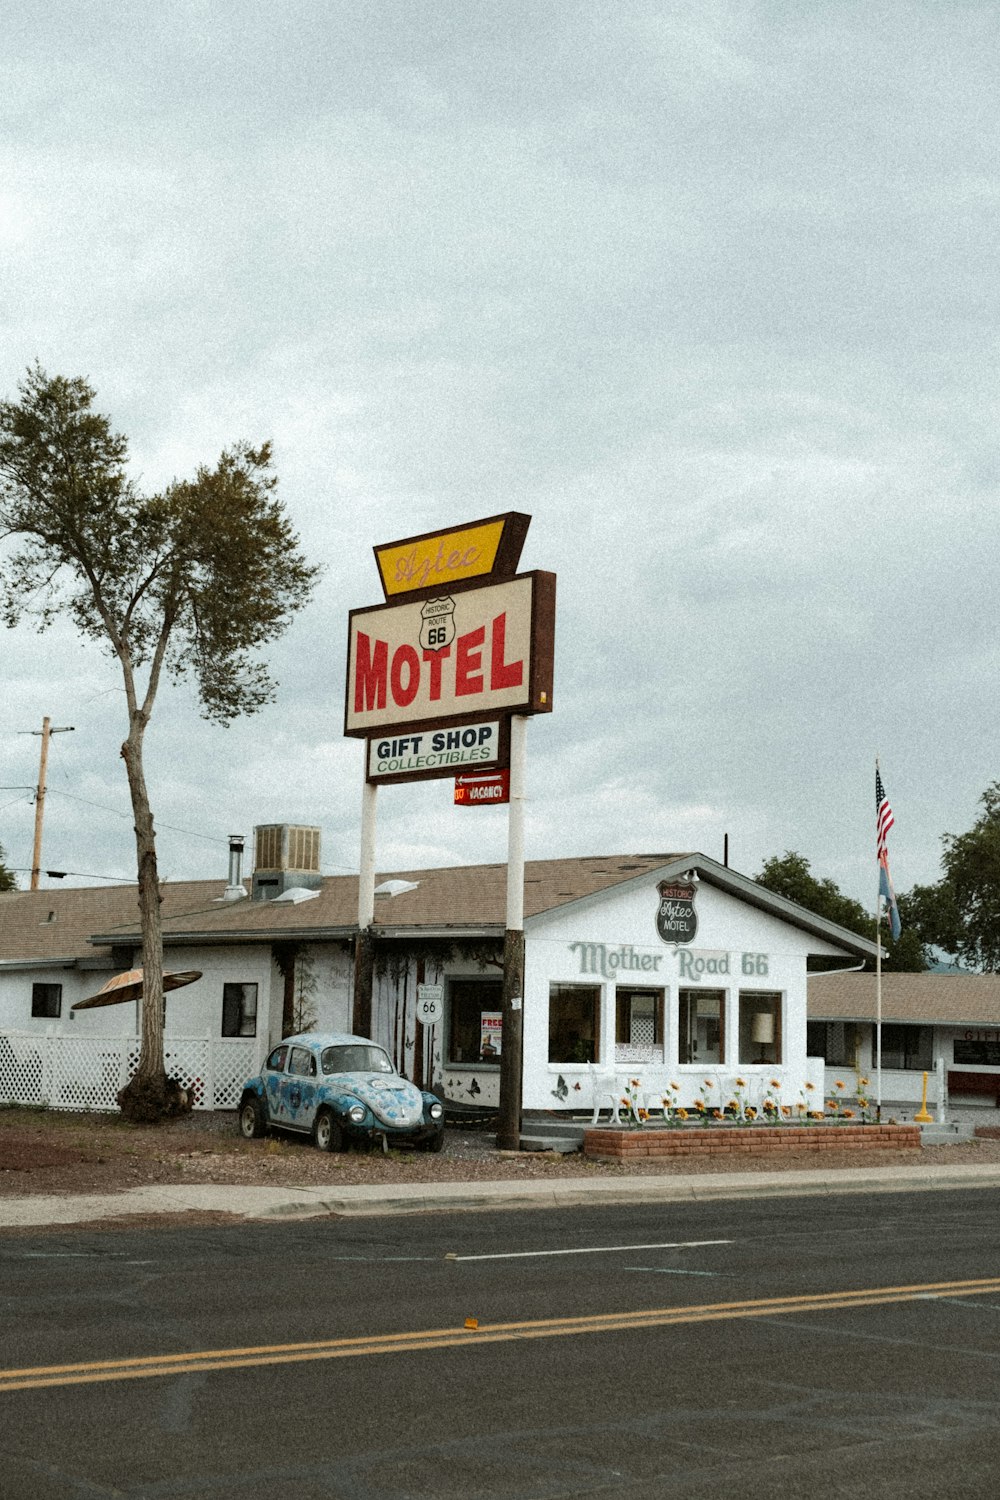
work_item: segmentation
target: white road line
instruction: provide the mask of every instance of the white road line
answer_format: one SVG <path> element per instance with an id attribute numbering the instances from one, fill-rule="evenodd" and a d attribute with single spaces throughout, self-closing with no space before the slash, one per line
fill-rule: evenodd
<path id="1" fill-rule="evenodd" d="M 633 1266 L 621 1267 L 623 1273 L 643 1273 L 701 1277 L 717 1278 L 718 1273 L 701 1270 L 686 1269 L 669 1267 Z"/>
<path id="2" fill-rule="evenodd" d="M 459 1255 L 452 1253 L 446 1254 L 445 1259 L 458 1262 L 490 1261 L 523 1258 L 536 1258 L 575 1255 L 632 1252 L 642 1250 L 693 1248 L 732 1244 L 733 1240 L 725 1239 L 716 1240 L 619 1245 L 600 1247 L 590 1247 L 524 1252 L 514 1252 L 480 1255 Z"/>

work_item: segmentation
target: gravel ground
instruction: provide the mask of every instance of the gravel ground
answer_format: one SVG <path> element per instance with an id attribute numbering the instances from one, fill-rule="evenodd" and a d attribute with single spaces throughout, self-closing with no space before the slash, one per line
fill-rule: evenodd
<path id="1" fill-rule="evenodd" d="M 405 1149 L 325 1155 L 305 1141 L 286 1136 L 246 1142 L 237 1136 L 235 1113 L 199 1114 L 159 1127 L 132 1127 L 115 1115 L 81 1115 L 8 1106 L 0 1109 L 0 1195 L 111 1192 L 150 1183 L 210 1183 L 234 1185 L 345 1185 L 679 1174 L 734 1170 L 732 1161 L 596 1163 L 575 1155 L 497 1152 L 492 1127 L 448 1127 L 444 1153 L 436 1155 Z M 908 1166 L 1000 1162 L 1000 1139 L 976 1139 L 914 1150 L 832 1150 L 820 1159 L 824 1170 L 904 1164 Z M 815 1170 L 819 1163 L 814 1153 L 786 1152 L 779 1157 L 744 1158 L 741 1171 Z"/>

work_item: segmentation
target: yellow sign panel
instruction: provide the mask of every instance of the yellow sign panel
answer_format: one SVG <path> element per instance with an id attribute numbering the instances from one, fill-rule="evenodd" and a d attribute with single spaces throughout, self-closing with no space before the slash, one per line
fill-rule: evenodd
<path id="1" fill-rule="evenodd" d="M 491 575 L 496 564 L 508 517 L 502 516 L 459 528 L 374 548 L 386 598 L 412 591 L 439 588 L 444 592 L 452 583 Z"/>

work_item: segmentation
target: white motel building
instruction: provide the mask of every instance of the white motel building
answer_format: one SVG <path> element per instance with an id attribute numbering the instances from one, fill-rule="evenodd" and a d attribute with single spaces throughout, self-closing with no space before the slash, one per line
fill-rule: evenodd
<path id="1" fill-rule="evenodd" d="M 807 969 L 852 970 L 875 956 L 875 945 L 799 907 L 700 853 L 622 855 L 534 861 L 526 863 L 522 1105 L 525 1113 L 608 1110 L 627 1088 L 657 1109 L 665 1093 L 680 1105 L 723 1099 L 738 1088 L 749 1102 L 776 1083 L 791 1106 L 824 1089 L 824 1062 L 807 1047 Z M 320 875 L 318 829 L 267 825 L 255 830 L 253 874 L 247 879 L 168 883 L 163 888 L 165 968 L 201 976 L 166 997 L 167 1068 L 193 1089 L 198 1107 L 235 1108 L 243 1080 L 289 1030 L 351 1030 L 358 877 Z M 379 873 L 375 897 L 372 1032 L 405 1074 L 438 1091 L 456 1109 L 496 1109 L 502 1048 L 501 997 L 506 870 L 503 864 Z M 111 977 L 141 961 L 135 887 L 0 894 L 0 1099 L 109 1109 L 134 1065 L 139 1022 L 137 1004 L 73 1011 Z M 441 985 L 442 1017 L 427 1027 L 417 1020 L 417 986 Z"/>

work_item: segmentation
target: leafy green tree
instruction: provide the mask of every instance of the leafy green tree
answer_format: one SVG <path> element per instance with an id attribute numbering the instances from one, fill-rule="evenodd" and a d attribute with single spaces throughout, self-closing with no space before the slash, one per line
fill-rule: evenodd
<path id="1" fill-rule="evenodd" d="M 195 681 L 204 716 L 224 725 L 236 716 L 256 711 L 273 698 L 274 685 L 256 653 L 280 634 L 311 595 L 318 570 L 307 563 L 275 492 L 270 446 L 239 443 L 224 451 L 216 464 L 153 495 L 144 495 L 127 475 L 127 442 L 93 406 L 95 391 L 81 378 L 50 377 L 37 365 L 27 371 L 16 402 L 0 402 L 0 541 L 13 538 L 17 549 L 0 558 L 3 621 L 9 626 L 30 615 L 42 629 L 62 617 L 118 660 L 127 704 L 127 733 L 121 748 L 134 816 L 144 979 L 141 1052 L 136 1074 L 118 1098 L 126 1118 L 156 1119 L 183 1106 L 164 1071 L 162 927 L 154 826 L 143 766 L 144 739 L 163 674 Z"/>
<path id="2" fill-rule="evenodd" d="M 919 925 L 923 941 L 935 944 L 976 970 L 1000 972 L 1000 782 L 993 782 L 979 798 L 984 810 L 967 833 L 943 835 L 943 879 L 935 886 L 915 888 L 906 901 L 913 920 Z"/>
<path id="3" fill-rule="evenodd" d="M 832 879 L 815 877 L 806 858 L 792 851 L 787 851 L 781 856 L 775 856 L 765 861 L 761 871 L 753 879 L 764 887 L 849 930 L 874 941 L 875 937 L 874 911 L 867 911 L 861 903 L 843 893 Z M 881 927 L 880 936 L 885 952 L 882 968 L 886 971 L 920 972 L 927 968 L 927 959 L 920 935 L 904 923 L 899 938 L 894 943 L 886 926 Z M 874 969 L 874 960 L 865 966 Z"/>
<path id="4" fill-rule="evenodd" d="M 927 949 L 936 949 L 957 957 L 963 941 L 963 921 L 951 883 L 944 879 L 936 885 L 916 885 L 908 892 L 898 894 L 897 900 L 902 926 L 916 933 Z"/>
<path id="5" fill-rule="evenodd" d="M 6 866 L 6 853 L 2 845 L 0 845 L 0 893 L 6 893 L 17 889 L 17 882 L 15 874 Z"/>

